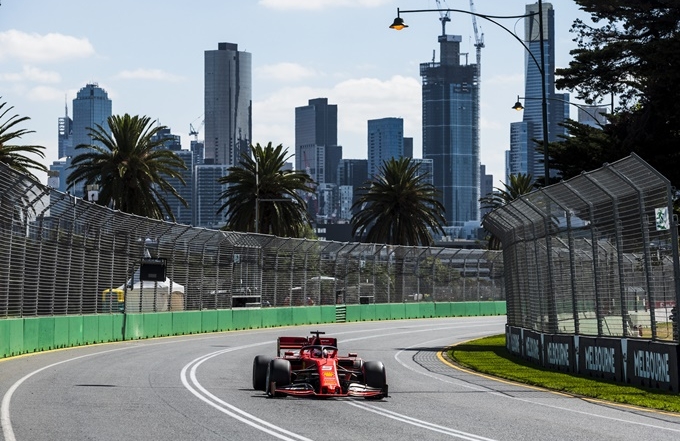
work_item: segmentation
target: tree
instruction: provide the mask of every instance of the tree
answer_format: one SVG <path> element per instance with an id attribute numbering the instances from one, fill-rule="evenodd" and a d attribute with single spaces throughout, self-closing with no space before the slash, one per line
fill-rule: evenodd
<path id="1" fill-rule="evenodd" d="M 236 231 L 271 234 L 283 237 L 304 237 L 309 234 L 311 221 L 303 193 L 314 193 L 313 180 L 306 172 L 283 169 L 289 157 L 281 144 L 275 147 L 269 142 L 266 146 L 256 145 L 250 147 L 250 155 L 243 153 L 240 165 L 229 167 L 227 176 L 218 179 L 219 183 L 229 186 L 219 197 L 225 201 L 218 209 L 218 213 L 226 210 L 228 217 L 225 229 Z"/>
<path id="2" fill-rule="evenodd" d="M 45 157 L 44 151 L 45 147 L 37 145 L 29 145 L 23 146 L 14 144 L 16 140 L 27 134 L 34 133 L 34 131 L 25 129 L 20 129 L 15 126 L 30 119 L 29 117 L 19 117 L 19 115 L 15 114 L 8 117 L 8 113 L 15 107 L 12 106 L 8 107 L 5 101 L 0 104 L 0 162 L 21 173 L 29 175 L 36 179 L 38 178 L 29 170 L 34 169 L 46 172 L 48 168 L 43 164 L 26 156 L 26 154 L 30 154 L 35 155 L 41 158 Z"/>
<path id="3" fill-rule="evenodd" d="M 165 198 L 168 194 L 178 199 L 186 206 L 188 205 L 166 178 L 177 178 L 185 186 L 181 171 L 187 169 L 183 160 L 173 152 L 162 147 L 164 139 L 157 135 L 167 127 L 158 125 L 154 127 L 149 117 L 124 115 L 111 115 L 107 120 L 109 131 L 98 125 L 94 128 L 88 128 L 93 144 L 82 144 L 75 147 L 86 152 L 74 157 L 70 169 L 74 169 L 67 179 L 68 189 L 74 188 L 79 184 L 99 186 L 98 204 L 112 207 L 124 212 L 156 219 L 175 218 L 171 208 Z"/>
<path id="4" fill-rule="evenodd" d="M 560 124 L 567 129 L 568 135 L 560 135 L 561 140 L 549 143 L 550 167 L 559 170 L 559 179 L 567 179 L 577 176 L 583 172 L 600 168 L 604 163 L 619 159 L 622 155 L 618 148 L 611 140 L 610 125 L 598 128 L 569 119 Z"/>
<path id="5" fill-rule="evenodd" d="M 495 209 L 503 206 L 513 201 L 522 195 L 530 193 L 541 184 L 534 182 L 532 175 L 519 173 L 510 175 L 508 183 L 502 183 L 504 188 L 494 187 L 494 192 L 488 194 L 480 199 L 483 209 Z M 501 249 L 501 241 L 495 236 L 489 233 L 488 238 L 488 249 L 495 250 Z"/>
<path id="6" fill-rule="evenodd" d="M 445 208 L 436 198 L 437 194 L 435 187 L 425 181 L 427 174 L 419 173 L 419 164 L 412 162 L 410 158 L 402 158 L 397 159 L 391 158 L 382 164 L 378 175 L 373 181 L 369 181 L 360 190 L 364 192 L 351 207 L 360 209 L 352 218 L 352 234 L 361 236 L 366 242 L 399 245 L 432 245 L 433 239 L 430 230 L 443 233 L 443 226 L 446 222 L 444 216 Z"/>
<path id="7" fill-rule="evenodd" d="M 620 106 L 604 128 L 605 143 L 610 147 L 602 152 L 597 167 L 604 162 L 612 162 L 635 152 L 668 178 L 677 186 L 680 182 L 680 152 L 677 148 L 680 138 L 680 37 L 677 31 L 680 18 L 680 0 L 575 0 L 585 12 L 590 13 L 595 26 L 591 26 L 580 20 L 575 21 L 571 30 L 577 34 L 577 48 L 571 51 L 573 59 L 567 68 L 557 69 L 557 88 L 577 91 L 577 97 L 591 104 L 616 95 Z M 577 138 L 566 148 L 576 147 L 581 140 Z M 580 137 L 583 133 L 571 132 L 573 136 Z M 585 144 L 591 140 L 586 135 Z"/>

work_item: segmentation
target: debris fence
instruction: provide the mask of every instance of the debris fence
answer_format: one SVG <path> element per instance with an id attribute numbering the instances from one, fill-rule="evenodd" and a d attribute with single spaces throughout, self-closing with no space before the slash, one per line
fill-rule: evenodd
<path id="1" fill-rule="evenodd" d="M 434 247 L 407 247 L 299 239 L 198 228 L 125 214 L 53 189 L 0 164 L 0 317 L 16 317 L 97 313 L 163 311 L 256 307 L 434 301 L 438 302 L 504 300 L 503 260 L 500 252 L 475 249 L 458 249 Z"/>
<path id="2" fill-rule="evenodd" d="M 602 168 L 525 195 L 485 216 L 483 226 L 502 240 L 504 260 L 508 325 L 553 334 L 576 334 L 598 336 L 631 336 L 679 342 L 677 333 L 679 288 L 677 220 L 673 215 L 673 196 L 670 182 L 635 154 Z"/>

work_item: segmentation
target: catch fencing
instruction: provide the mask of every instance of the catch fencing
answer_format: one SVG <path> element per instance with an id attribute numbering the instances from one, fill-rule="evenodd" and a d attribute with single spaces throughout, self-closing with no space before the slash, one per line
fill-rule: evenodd
<path id="1" fill-rule="evenodd" d="M 678 342 L 676 306 L 680 297 L 678 285 L 678 252 L 677 221 L 673 215 L 673 197 L 670 182 L 635 154 L 621 160 L 563 182 L 530 193 L 490 213 L 484 220 L 484 226 L 502 241 L 506 275 L 506 294 L 508 325 L 547 334 L 566 334 L 605 337 L 635 337 Z"/>
<path id="2" fill-rule="evenodd" d="M 500 252 L 436 247 L 409 247 L 287 238 L 198 228 L 121 213 L 45 186 L 0 164 L 0 318 L 119 312 L 150 312 L 254 307 L 434 301 L 438 302 L 504 300 L 503 261 Z"/>

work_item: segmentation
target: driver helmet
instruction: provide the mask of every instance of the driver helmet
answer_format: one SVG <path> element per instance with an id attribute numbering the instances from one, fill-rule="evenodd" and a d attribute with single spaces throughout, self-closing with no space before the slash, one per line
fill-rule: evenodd
<path id="1" fill-rule="evenodd" d="M 321 349 L 319 348 L 313 348 L 312 351 L 312 357 L 317 358 L 321 358 L 323 355 L 323 353 Z"/>

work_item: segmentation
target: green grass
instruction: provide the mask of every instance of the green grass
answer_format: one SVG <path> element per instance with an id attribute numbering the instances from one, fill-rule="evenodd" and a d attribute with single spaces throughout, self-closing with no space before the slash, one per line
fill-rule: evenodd
<path id="1" fill-rule="evenodd" d="M 505 335 L 498 335 L 468 342 L 456 346 L 449 350 L 448 355 L 455 363 L 478 372 L 505 379 L 589 398 L 671 412 L 680 412 L 680 394 L 676 394 L 617 383 L 600 380 L 596 380 L 574 374 L 569 374 L 546 369 L 529 362 L 510 355 L 505 346 Z"/>

